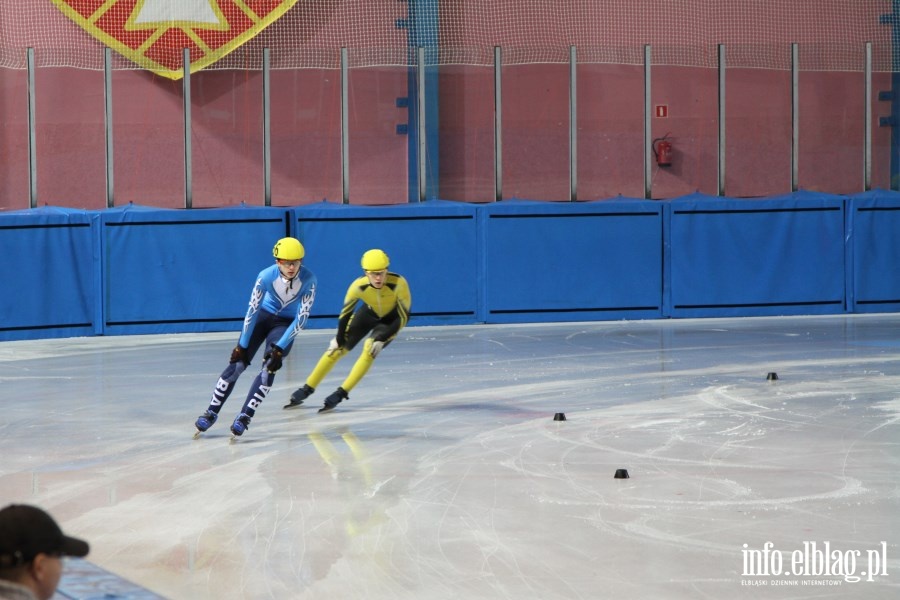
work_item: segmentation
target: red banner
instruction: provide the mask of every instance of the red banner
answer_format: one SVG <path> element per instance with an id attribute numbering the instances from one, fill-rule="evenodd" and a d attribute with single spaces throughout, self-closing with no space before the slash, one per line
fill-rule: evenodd
<path id="1" fill-rule="evenodd" d="M 196 72 L 215 62 L 254 37 L 289 10 L 298 0 L 144 0 L 51 0 L 61 11 L 96 39 L 142 67 L 171 79 L 179 79 L 184 75 L 183 56 L 184 49 L 190 49 L 190 72 Z"/>

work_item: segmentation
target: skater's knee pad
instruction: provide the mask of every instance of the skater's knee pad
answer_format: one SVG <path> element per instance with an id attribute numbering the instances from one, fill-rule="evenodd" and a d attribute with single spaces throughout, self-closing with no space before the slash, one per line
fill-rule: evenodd
<path id="1" fill-rule="evenodd" d="M 223 372 L 220 378 L 230 383 L 236 382 L 247 366 L 242 362 L 239 361 L 234 363 L 230 363 Z"/>
<path id="2" fill-rule="evenodd" d="M 386 344 L 382 341 L 378 341 L 372 338 L 367 338 L 364 344 L 364 354 L 368 354 L 370 356 L 374 359 L 380 352 Z"/>
<path id="3" fill-rule="evenodd" d="M 271 387 L 276 373 L 269 371 L 264 367 L 260 373 L 260 383 L 263 387 L 267 388 Z M 266 389 L 266 393 L 269 391 Z"/>
<path id="4" fill-rule="evenodd" d="M 371 365 L 374 360 L 374 355 L 370 352 L 369 343 L 366 343 L 364 350 L 359 356 L 355 364 L 360 365 L 366 365 L 366 368 Z"/>
<path id="5" fill-rule="evenodd" d="M 349 350 L 344 347 L 339 347 L 335 349 L 328 348 L 330 349 L 326 352 L 323 358 L 329 361 L 333 364 L 337 363 L 341 358 L 347 354 Z"/>

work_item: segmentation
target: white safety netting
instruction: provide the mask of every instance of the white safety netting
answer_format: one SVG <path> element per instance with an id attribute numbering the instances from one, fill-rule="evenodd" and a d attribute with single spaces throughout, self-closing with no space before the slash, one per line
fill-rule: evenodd
<path id="1" fill-rule="evenodd" d="M 262 69 L 267 47 L 270 68 L 339 68 L 341 48 L 346 48 L 350 67 L 414 64 L 416 47 L 425 47 L 428 64 L 492 65 L 496 47 L 501 47 L 503 65 L 568 62 L 570 46 L 576 46 L 579 63 L 643 64 L 645 45 L 651 45 L 653 65 L 716 67 L 720 43 L 726 47 L 727 65 L 733 68 L 789 69 L 792 43 L 799 44 L 800 70 L 863 71 L 866 44 L 871 42 L 873 71 L 893 71 L 899 55 L 893 45 L 894 29 L 900 25 L 891 0 L 306 0 L 23 0 L 0 2 L 0 68 L 26 68 L 28 48 L 33 48 L 35 65 L 103 69 L 105 47 L 113 48 L 111 66 L 115 69 L 147 69 L 176 78 L 184 64 L 184 48 L 190 48 L 191 69 Z"/>

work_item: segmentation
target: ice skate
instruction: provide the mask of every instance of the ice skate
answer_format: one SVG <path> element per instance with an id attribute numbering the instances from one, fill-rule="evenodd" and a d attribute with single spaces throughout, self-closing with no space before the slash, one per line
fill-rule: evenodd
<path id="1" fill-rule="evenodd" d="M 241 413 L 234 421 L 231 426 L 232 440 L 233 440 L 242 435 L 249 427 L 251 417 L 245 413 Z"/>
<path id="2" fill-rule="evenodd" d="M 310 396 L 314 391 L 316 390 L 308 385 L 304 384 L 304 386 L 294 391 L 290 398 L 290 402 L 282 407 L 286 409 L 294 408 L 303 404 L 304 400 Z"/>
<path id="3" fill-rule="evenodd" d="M 349 398 L 348 394 L 342 387 L 338 387 L 336 391 L 329 395 L 325 400 L 323 408 L 319 409 L 318 413 L 324 413 L 332 410 L 343 400 Z"/>
<path id="4" fill-rule="evenodd" d="M 194 435 L 194 439 L 199 438 L 200 434 L 208 430 L 217 420 L 218 414 L 208 409 L 204 414 L 197 418 L 195 425 L 197 430 Z"/>

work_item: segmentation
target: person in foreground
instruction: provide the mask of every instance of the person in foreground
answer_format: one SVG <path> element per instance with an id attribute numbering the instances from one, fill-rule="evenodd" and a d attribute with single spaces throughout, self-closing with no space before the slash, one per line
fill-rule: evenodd
<path id="1" fill-rule="evenodd" d="M 301 264 L 306 251 L 297 239 L 288 237 L 278 240 L 273 249 L 275 264 L 264 269 L 260 272 L 253 287 L 240 338 L 231 353 L 229 363 L 217 381 L 207 410 L 196 421 L 197 436 L 206 431 L 216 422 L 219 412 L 231 393 L 239 377 L 250 364 L 258 349 L 265 343 L 266 347 L 261 368 L 251 386 L 241 410 L 231 425 L 232 436 L 241 436 L 248 428 L 253 416 L 270 391 L 276 373 L 289 353 L 296 335 L 305 327 L 314 301 L 317 282 L 316 276 Z"/>
<path id="2" fill-rule="evenodd" d="M 389 259 L 386 253 L 379 249 L 370 249 L 362 255 L 361 264 L 364 274 L 351 283 L 346 293 L 335 336 L 302 387 L 293 392 L 289 403 L 283 408 L 291 408 L 301 405 L 342 357 L 349 352 L 366 336 L 363 350 L 343 383 L 326 398 L 320 412 L 332 411 L 340 402 L 349 398 L 349 393 L 359 382 L 368 371 L 376 357 L 397 335 L 408 322 L 411 303 L 410 289 L 405 278 L 398 274 L 388 271 Z"/>
<path id="3" fill-rule="evenodd" d="M 89 544 L 83 540 L 65 535 L 52 517 L 40 508 L 21 504 L 11 504 L 0 510 L 0 600 L 47 600 L 54 596 L 63 571 L 62 556 L 83 557 L 89 553 Z"/>

